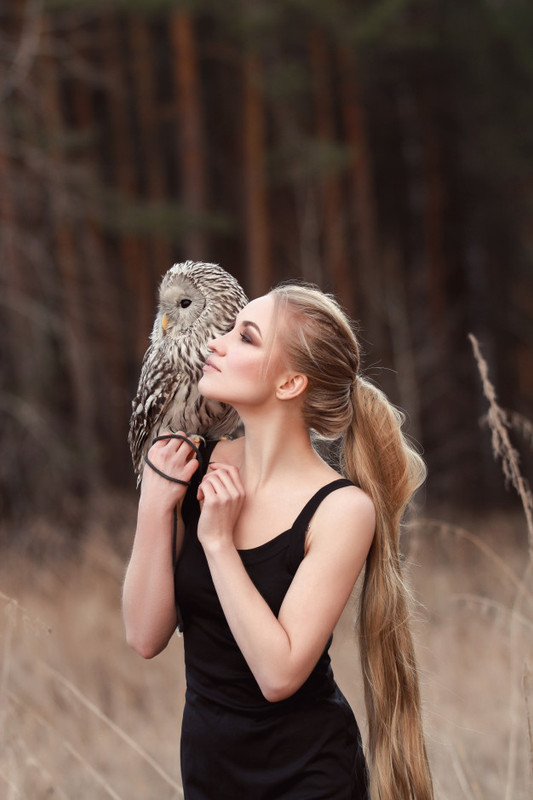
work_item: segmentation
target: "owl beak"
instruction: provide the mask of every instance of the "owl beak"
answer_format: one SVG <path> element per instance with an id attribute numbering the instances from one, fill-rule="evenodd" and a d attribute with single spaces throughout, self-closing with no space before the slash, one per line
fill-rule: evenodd
<path id="1" fill-rule="evenodd" d="M 168 317 L 166 313 L 162 315 L 161 321 L 161 325 L 163 332 L 167 333 L 166 332 L 168 324 Z"/>

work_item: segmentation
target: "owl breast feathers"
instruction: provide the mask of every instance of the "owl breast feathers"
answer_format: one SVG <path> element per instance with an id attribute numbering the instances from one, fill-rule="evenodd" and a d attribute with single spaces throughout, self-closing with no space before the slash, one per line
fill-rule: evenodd
<path id="1" fill-rule="evenodd" d="M 234 326 L 236 316 L 248 301 L 238 282 L 217 264 L 188 261 L 171 267 L 164 276 L 160 284 L 158 309 L 150 338 L 151 342 L 144 357 L 136 396 L 133 400 L 128 439 L 134 468 L 139 482 L 142 472 L 143 460 L 154 438 L 163 430 L 197 433 L 207 438 L 215 439 L 234 431 L 239 421 L 237 414 L 230 406 L 204 398 L 199 394 L 197 386 L 208 354 L 207 345 L 210 340 L 224 334 Z"/>

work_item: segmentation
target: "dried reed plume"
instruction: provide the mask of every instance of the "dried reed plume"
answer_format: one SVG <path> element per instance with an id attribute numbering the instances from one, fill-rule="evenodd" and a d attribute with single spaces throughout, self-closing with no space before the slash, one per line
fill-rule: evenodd
<path id="1" fill-rule="evenodd" d="M 531 449 L 533 449 L 533 423 L 525 416 L 515 411 L 507 410 L 505 412 L 509 426 L 516 430 L 520 434 Z"/>
<path id="2" fill-rule="evenodd" d="M 479 343 L 474 334 L 468 334 L 471 342 L 481 378 L 484 393 L 489 403 L 487 418 L 492 434 L 492 447 L 495 458 L 500 458 L 506 482 L 512 484 L 520 496 L 523 506 L 528 528 L 530 555 L 533 551 L 533 495 L 526 479 L 522 476 L 519 466 L 519 454 L 510 441 L 508 430 L 511 424 L 509 412 L 504 411 L 498 404 L 494 387 L 488 377 L 488 366 L 481 353 Z"/>

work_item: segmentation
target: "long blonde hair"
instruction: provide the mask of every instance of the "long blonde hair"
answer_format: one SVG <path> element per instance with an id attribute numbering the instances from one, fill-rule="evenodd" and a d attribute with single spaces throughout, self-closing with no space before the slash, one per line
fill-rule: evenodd
<path id="1" fill-rule="evenodd" d="M 425 479 L 425 464 L 402 433 L 404 415 L 390 403 L 384 393 L 360 374 L 360 352 L 356 336 L 348 319 L 335 299 L 314 287 L 302 284 L 282 284 L 272 291 L 276 304 L 277 328 L 292 366 L 307 376 L 308 386 L 303 399 L 303 416 L 309 429 L 328 439 L 343 438 L 341 471 L 372 497 L 376 511 L 376 532 L 366 563 L 359 618 L 360 649 L 369 731 L 368 754 L 371 800 L 432 800 L 433 791 L 422 729 L 420 696 L 413 643 L 409 627 L 409 594 L 402 577 L 399 543 L 401 517 L 410 498 Z"/>

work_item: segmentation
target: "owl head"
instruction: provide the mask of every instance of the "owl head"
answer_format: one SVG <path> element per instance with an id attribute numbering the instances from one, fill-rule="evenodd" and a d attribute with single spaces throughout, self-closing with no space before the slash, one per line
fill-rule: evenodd
<path id="1" fill-rule="evenodd" d="M 246 304 L 247 299 L 238 282 L 219 265 L 210 263 L 187 261 L 172 266 L 165 274 L 160 284 L 158 312 L 154 324 L 151 337 L 152 342 L 160 341 L 166 337 L 177 338 L 186 333 L 199 322 L 219 323 L 219 327 L 230 324 L 238 312 Z"/>

